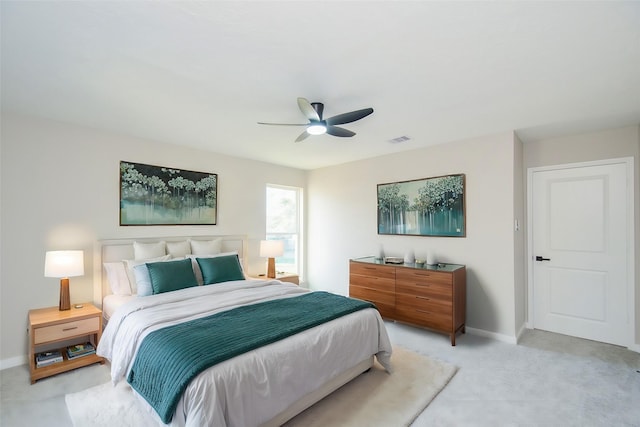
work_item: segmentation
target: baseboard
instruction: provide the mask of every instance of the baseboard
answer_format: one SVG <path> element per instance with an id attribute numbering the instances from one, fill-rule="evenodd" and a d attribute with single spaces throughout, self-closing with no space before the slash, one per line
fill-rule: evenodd
<path id="1" fill-rule="evenodd" d="M 466 326 L 465 331 L 470 334 L 484 337 L 512 344 L 517 344 L 517 337 L 484 330 L 480 329 L 473 328 Z"/>
<path id="2" fill-rule="evenodd" d="M 632 351 L 639 353 L 640 353 L 640 344 L 634 344 L 627 347 L 627 348 Z"/>
<path id="3" fill-rule="evenodd" d="M 4 359 L 0 360 L 0 370 L 8 369 L 11 368 L 22 365 L 26 365 L 28 362 L 28 357 L 26 356 L 17 356 L 8 359 Z"/>
<path id="4" fill-rule="evenodd" d="M 516 343 L 519 343 L 520 339 L 527 329 L 529 329 L 526 323 L 524 323 L 516 335 Z"/>

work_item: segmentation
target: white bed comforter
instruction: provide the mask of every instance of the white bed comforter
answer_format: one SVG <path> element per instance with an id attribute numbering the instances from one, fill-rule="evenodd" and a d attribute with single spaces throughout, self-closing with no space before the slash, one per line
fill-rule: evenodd
<path id="1" fill-rule="evenodd" d="M 204 371 L 192 381 L 181 398 L 171 423 L 172 426 L 258 426 L 270 420 L 300 398 L 317 389 L 328 381 L 374 354 L 385 369 L 390 370 L 391 345 L 383 322 L 377 310 L 367 309 L 353 313 L 280 341 L 223 362 Z M 97 353 L 111 361 L 111 377 L 114 384 L 125 379 L 133 362 L 137 350 L 146 335 L 157 329 L 255 302 L 297 296 L 309 291 L 292 284 L 273 281 L 245 280 L 199 287 L 134 299 L 121 307 L 112 315 L 99 343 Z M 160 418 L 153 412 L 160 425 Z"/>

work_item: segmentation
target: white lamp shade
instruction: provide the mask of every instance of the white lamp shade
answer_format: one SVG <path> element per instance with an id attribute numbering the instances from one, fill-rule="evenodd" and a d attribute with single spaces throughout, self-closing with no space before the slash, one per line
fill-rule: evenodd
<path id="1" fill-rule="evenodd" d="M 274 258 L 282 256 L 284 253 L 284 241 L 280 240 L 262 240 L 260 243 L 260 257 Z"/>
<path id="2" fill-rule="evenodd" d="M 45 269 L 44 273 L 45 277 L 65 278 L 84 275 L 84 268 L 83 251 L 79 250 L 72 250 L 68 251 L 50 251 L 46 252 L 45 261 Z"/>

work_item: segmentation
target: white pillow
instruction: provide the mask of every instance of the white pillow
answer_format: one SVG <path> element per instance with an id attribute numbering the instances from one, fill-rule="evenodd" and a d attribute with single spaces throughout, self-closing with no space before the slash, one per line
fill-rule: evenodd
<path id="1" fill-rule="evenodd" d="M 187 255 L 191 254 L 191 246 L 189 241 L 184 241 L 180 242 L 166 242 L 166 247 L 168 254 L 175 258 L 181 258 Z"/>
<path id="2" fill-rule="evenodd" d="M 110 262 L 103 264 L 106 272 L 107 277 L 112 294 L 117 295 L 131 295 L 131 289 L 130 282 L 126 273 L 124 262 Z"/>
<path id="3" fill-rule="evenodd" d="M 149 243 L 134 242 L 134 259 L 137 260 L 147 259 L 160 257 L 166 255 L 166 245 L 164 241 L 159 241 L 161 242 Z"/>
<path id="4" fill-rule="evenodd" d="M 137 291 L 137 283 L 135 274 L 134 270 L 133 270 L 135 266 L 149 262 L 159 262 L 168 260 L 172 257 L 169 255 L 164 255 L 164 256 L 153 258 L 141 260 L 123 260 L 127 267 L 126 271 L 131 287 L 131 293 L 136 295 Z"/>
<path id="5" fill-rule="evenodd" d="M 213 254 L 203 255 L 196 255 L 192 254 L 190 255 L 186 255 L 185 258 L 190 258 L 192 262 L 192 267 L 197 281 L 199 285 L 203 285 L 204 279 L 198 263 L 196 258 L 211 258 L 223 256 L 234 255 L 238 255 L 237 251 L 232 251 L 234 252 L 229 252 Z M 239 257 L 239 261 L 242 269 L 243 262 L 242 264 L 242 258 Z"/>
<path id="6" fill-rule="evenodd" d="M 221 253 L 222 239 L 216 239 L 208 241 L 196 240 L 190 240 L 191 250 L 191 254 L 196 255 L 209 255 Z"/>

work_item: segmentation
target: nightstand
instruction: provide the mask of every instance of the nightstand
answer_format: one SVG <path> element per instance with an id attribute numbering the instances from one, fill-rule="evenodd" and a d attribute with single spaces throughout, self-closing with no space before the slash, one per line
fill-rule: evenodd
<path id="1" fill-rule="evenodd" d="M 276 273 L 276 280 L 279 280 L 283 282 L 287 282 L 299 285 L 299 277 L 297 274 L 293 273 Z"/>
<path id="2" fill-rule="evenodd" d="M 287 282 L 299 285 L 299 277 L 297 274 L 293 273 L 276 273 L 276 275 L 275 279 L 283 282 Z M 262 275 L 254 276 L 249 276 L 258 279 L 265 280 L 269 280 L 265 274 L 260 274 Z"/>
<path id="3" fill-rule="evenodd" d="M 35 383 L 37 380 L 81 367 L 96 363 L 105 364 L 104 359 L 94 354 L 87 355 L 69 360 L 66 353 L 66 347 L 62 346 L 85 343 L 87 335 L 92 344 L 97 348 L 102 332 L 102 311 L 89 303 L 84 303 L 80 309 L 73 306 L 70 310 L 61 311 L 56 307 L 29 310 L 29 360 L 31 383 Z M 53 348 L 60 350 L 63 356 L 63 361 L 46 366 L 36 367 L 35 355 L 39 352 L 39 348 L 49 350 Z M 56 348 L 57 343 L 60 347 Z"/>

